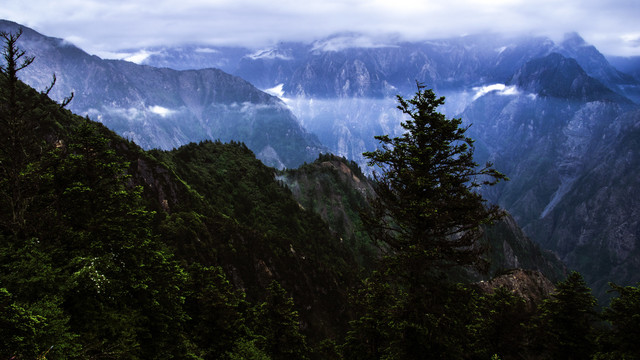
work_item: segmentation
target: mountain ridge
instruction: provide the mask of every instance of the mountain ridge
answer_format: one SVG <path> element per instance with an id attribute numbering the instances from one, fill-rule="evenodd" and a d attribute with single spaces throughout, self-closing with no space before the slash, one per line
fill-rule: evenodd
<path id="1" fill-rule="evenodd" d="M 74 112 L 94 118 L 147 149 L 155 147 L 170 149 L 192 141 L 204 140 L 243 141 L 265 162 L 275 167 L 294 167 L 306 161 L 310 161 L 326 149 L 314 136 L 306 131 L 281 100 L 259 90 L 246 81 L 217 69 L 194 70 L 182 72 L 165 68 L 156 68 L 123 61 L 98 59 L 59 39 L 48 38 L 32 30 L 24 30 L 20 45 L 37 60 L 21 74 L 23 80 L 37 88 L 48 87 L 47 79 L 54 72 L 57 76 L 57 85 L 50 94 L 59 100 L 73 91 L 76 97 L 70 107 Z M 20 25 L 4 21 L 0 25 L 1 31 L 17 32 Z"/>

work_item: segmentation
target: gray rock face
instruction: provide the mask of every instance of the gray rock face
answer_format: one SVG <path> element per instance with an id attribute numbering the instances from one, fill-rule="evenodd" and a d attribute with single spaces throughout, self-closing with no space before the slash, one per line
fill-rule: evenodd
<path id="1" fill-rule="evenodd" d="M 463 120 L 474 125 L 468 130 L 472 138 L 478 139 L 477 146 L 480 160 L 492 161 L 499 170 L 507 174 L 512 180 L 484 193 L 488 198 L 509 210 L 528 234 L 545 248 L 555 251 L 572 268 L 581 271 L 599 296 L 603 296 L 608 280 L 627 284 L 638 282 L 637 267 L 639 258 L 634 246 L 638 236 L 636 217 L 640 205 L 634 192 L 640 168 L 634 157 L 638 149 L 634 136 L 639 119 L 638 106 L 606 87 L 600 82 L 586 74 L 577 63 L 558 54 L 553 54 L 547 57 L 531 61 L 516 72 L 510 83 L 517 84 L 520 93 L 509 96 L 494 93 L 485 95 L 473 102 L 462 114 Z"/>
<path id="2" fill-rule="evenodd" d="M 504 217 L 497 221 L 491 226 L 484 227 L 481 241 L 488 249 L 487 253 L 490 259 L 490 267 L 487 275 L 494 276 L 515 269 L 522 269 L 539 271 L 547 278 L 554 282 L 561 280 L 566 276 L 567 270 L 566 266 L 554 252 L 544 249 L 538 244 L 531 240 L 522 230 L 511 215 L 507 213 Z"/>
<path id="3" fill-rule="evenodd" d="M 321 152 L 326 151 L 317 138 L 307 132 L 281 100 L 259 90 L 246 81 L 217 69 L 189 70 L 182 71 L 139 65 L 123 61 L 107 61 L 87 54 L 62 40 L 46 37 L 26 28 L 18 45 L 36 59 L 33 64 L 20 73 L 21 79 L 37 89 L 44 89 L 50 83 L 52 74 L 56 73 L 57 83 L 50 95 L 59 100 L 73 92 L 75 96 L 68 109 L 102 123 L 145 148 L 171 149 L 187 143 L 206 139 L 243 142 L 269 165 L 280 167 L 295 167 L 306 161 L 312 161 Z M 0 22 L 0 31 L 16 32 L 19 25 L 9 22 Z"/>
<path id="4" fill-rule="evenodd" d="M 498 288 L 503 287 L 509 290 L 514 294 L 524 299 L 526 303 L 528 311 L 534 311 L 541 304 L 543 300 L 549 298 L 555 289 L 554 284 L 540 272 L 528 270 L 522 270 L 518 269 L 496 277 L 490 280 L 477 283 L 479 288 L 488 293 L 493 293 Z"/>
<path id="5" fill-rule="evenodd" d="M 598 292 L 602 292 L 607 289 L 607 280 L 631 285 L 638 282 L 638 271 L 640 263 L 640 252 L 638 248 L 640 225 L 637 220 L 640 213 L 640 200 L 637 190 L 639 186 L 640 152 L 640 112 L 634 111 L 622 115 L 614 119 L 613 124 L 629 124 L 622 132 L 613 137 L 611 133 L 603 135 L 601 145 L 588 154 L 593 160 L 591 165 L 584 170 L 560 202 L 544 217 L 532 224 L 530 231 L 538 233 L 542 244 L 560 252 L 567 262 L 584 273 L 586 278 Z"/>
<path id="6" fill-rule="evenodd" d="M 355 160 L 365 169 L 366 165 L 360 153 L 373 150 L 377 144 L 372 135 L 387 134 L 398 135 L 402 129 L 397 125 L 404 118 L 396 109 L 395 95 L 411 96 L 416 90 L 416 81 L 420 81 L 448 99 L 443 111 L 452 117 L 462 113 L 468 105 L 476 100 L 481 89 L 497 84 L 507 85 L 509 89 L 535 93 L 539 90 L 549 91 L 549 96 L 573 97 L 583 102 L 600 99 L 603 92 L 614 98 L 620 94 L 634 99 L 640 92 L 640 85 L 635 79 L 615 69 L 594 47 L 587 44 L 576 34 L 569 34 L 560 44 L 543 37 L 523 37 L 511 38 L 492 35 L 478 35 L 424 42 L 397 42 L 392 39 L 375 41 L 356 34 L 340 34 L 314 43 L 282 43 L 259 51 L 236 48 L 217 48 L 204 52 L 198 47 L 175 49 L 151 49 L 151 55 L 143 61 L 148 64 L 189 68 L 219 66 L 226 71 L 241 76 L 261 88 L 268 89 L 279 85 L 280 95 L 308 130 L 318 135 L 321 142 L 329 147 L 333 153 Z M 524 66 L 534 59 L 543 63 L 548 55 L 562 66 L 575 72 L 530 72 L 534 68 L 541 69 L 535 63 Z M 560 82 L 565 88 L 552 87 L 555 77 L 561 73 L 572 80 Z M 585 93 L 575 93 L 579 89 Z"/>

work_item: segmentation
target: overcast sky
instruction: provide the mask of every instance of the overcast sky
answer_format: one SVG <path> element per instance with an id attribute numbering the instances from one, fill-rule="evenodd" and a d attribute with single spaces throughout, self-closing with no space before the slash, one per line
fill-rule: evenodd
<path id="1" fill-rule="evenodd" d="M 482 32 L 521 33 L 552 36 L 556 41 L 566 32 L 575 31 L 606 55 L 640 55 L 640 0 L 371 0 L 55 0 L 1 0 L 0 18 L 17 22 L 49 36 L 66 39 L 90 53 L 102 56 L 122 49 L 177 44 L 186 42 L 257 47 L 269 45 L 275 42 L 293 40 L 310 41 L 339 32 L 358 32 L 373 36 L 392 34 L 404 40 L 421 40 L 457 36 Z"/>

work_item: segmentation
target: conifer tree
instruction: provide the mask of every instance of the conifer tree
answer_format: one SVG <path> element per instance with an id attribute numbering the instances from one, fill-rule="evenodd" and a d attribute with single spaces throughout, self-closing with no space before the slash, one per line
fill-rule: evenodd
<path id="1" fill-rule="evenodd" d="M 304 335 L 300 333 L 300 325 L 298 312 L 294 310 L 294 304 L 293 299 L 289 296 L 284 288 L 276 281 L 272 281 L 267 288 L 267 298 L 265 302 L 257 306 L 256 315 L 255 333 L 262 338 L 258 342 L 271 359 L 308 359 L 309 349 Z"/>
<path id="2" fill-rule="evenodd" d="M 10 231 L 15 237 L 26 229 L 25 220 L 31 201 L 38 191 L 41 168 L 45 167 L 40 160 L 43 155 L 52 148 L 51 144 L 47 144 L 42 137 L 33 135 L 42 134 L 52 125 L 51 114 L 64 107 L 72 100 L 73 94 L 56 107 L 45 106 L 37 108 L 27 105 L 35 103 L 33 91 L 19 80 L 18 73 L 33 63 L 35 57 L 29 56 L 17 44 L 22 34 L 21 30 L 15 34 L 0 31 L 0 39 L 3 43 L 0 64 L 0 140 L 0 204 L 4 212 L 8 210 L 8 215 L 0 222 L 0 226 Z M 48 88 L 40 94 L 46 96 L 55 84 L 55 77 Z"/>
<path id="3" fill-rule="evenodd" d="M 381 145 L 380 149 L 362 154 L 369 159 L 369 165 L 378 167 L 380 173 L 375 175 L 377 195 L 372 203 L 374 211 L 365 218 L 374 238 L 395 252 L 419 251 L 423 253 L 428 261 L 436 267 L 455 264 L 469 265 L 478 264 L 477 247 L 473 247 L 479 235 L 478 227 L 498 217 L 500 213 L 496 206 L 486 206 L 485 201 L 477 191 L 480 186 L 492 185 L 506 177 L 492 168 L 488 162 L 482 169 L 473 160 L 473 140 L 465 135 L 468 127 L 461 127 L 462 119 L 448 119 L 436 109 L 444 103 L 444 97 L 437 98 L 433 92 L 418 83 L 418 91 L 412 99 L 406 100 L 398 95 L 398 109 L 410 118 L 401 124 L 406 131 L 399 137 L 391 138 L 387 135 L 375 136 Z"/>
<path id="4" fill-rule="evenodd" d="M 0 64 L 0 134 L 2 140 L 0 144 L 0 171 L 2 171 L 2 189 L 0 203 L 9 213 L 4 224 L 15 236 L 24 225 L 24 218 L 28 205 L 28 197 L 34 192 L 26 183 L 28 182 L 25 175 L 26 166 L 30 159 L 30 151 L 29 131 L 34 131 L 37 124 L 31 124 L 27 121 L 29 117 L 25 116 L 28 110 L 23 108 L 18 101 L 20 94 L 20 85 L 17 73 L 31 64 L 35 58 L 26 56 L 24 52 L 16 45 L 21 33 L 13 34 L 2 32 L 0 36 L 4 43 L 2 54 L 3 64 Z"/>
<path id="5" fill-rule="evenodd" d="M 594 358 L 599 360 L 612 359 L 636 359 L 640 358 L 640 343 L 638 340 L 640 337 L 640 284 L 633 286 L 620 286 L 610 282 L 611 292 L 618 292 L 618 296 L 612 299 L 610 305 L 603 311 L 603 318 L 608 321 L 611 325 L 610 331 L 604 332 L 598 339 L 599 350 Z"/>
<path id="6" fill-rule="evenodd" d="M 598 302 L 591 293 L 591 289 L 587 286 L 581 274 L 574 271 L 563 281 L 557 284 L 556 291 L 552 294 L 551 298 L 544 301 L 540 308 L 540 314 L 536 322 L 536 353 L 541 353 L 548 358 L 555 359 L 590 359 L 594 350 L 595 334 L 594 325 L 598 318 L 595 308 Z"/>
<path id="7" fill-rule="evenodd" d="M 480 235 L 479 226 L 491 221 L 501 215 L 497 207 L 488 207 L 477 189 L 484 185 L 492 185 L 506 177 L 487 164 L 481 169 L 473 160 L 473 140 L 465 136 L 466 127 L 460 127 L 462 119 L 449 119 L 435 110 L 445 102 L 443 97 L 437 98 L 433 92 L 418 84 L 418 91 L 412 99 L 406 100 L 398 96 L 399 110 L 410 117 L 400 125 L 406 130 L 401 136 L 393 138 L 387 135 L 376 136 L 382 146 L 376 151 L 364 153 L 371 166 L 376 166 L 380 172 L 374 176 L 376 197 L 371 202 L 372 212 L 363 214 L 363 220 L 373 239 L 380 243 L 387 254 L 374 278 L 365 282 L 365 287 L 358 295 L 361 300 L 356 309 L 360 317 L 353 321 L 345 351 L 366 359 L 386 358 L 391 359 L 418 358 L 422 357 L 460 359 L 469 353 L 469 325 L 477 309 L 474 293 L 463 286 L 455 284 L 447 277 L 453 268 L 481 265 L 480 247 L 475 244 Z M 381 313 L 374 304 L 387 303 L 390 310 Z M 382 282 L 388 285 L 371 286 Z"/>

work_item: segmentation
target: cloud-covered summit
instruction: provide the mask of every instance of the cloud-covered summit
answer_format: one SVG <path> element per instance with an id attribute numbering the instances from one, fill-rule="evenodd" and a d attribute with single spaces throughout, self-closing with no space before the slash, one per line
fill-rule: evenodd
<path id="1" fill-rule="evenodd" d="M 61 1 L 32 0 L 6 2 L 0 9 L 0 17 L 20 23 L 52 36 L 63 38 L 94 54 L 101 55 L 123 49 L 192 43 L 243 46 L 258 48 L 275 44 L 280 41 L 314 41 L 340 32 L 357 32 L 375 38 L 392 34 L 403 40 L 415 41 L 487 32 L 544 35 L 557 39 L 567 32 L 576 31 L 605 54 L 620 55 L 640 55 L 640 3 L 636 0 L 541 0 L 537 1 L 515 0 L 450 0 L 446 2 L 401 0 L 391 2 L 379 0 L 311 0 L 307 1 L 275 0 L 267 2 L 259 0 L 190 0 L 186 1 L 166 0 L 139 0 L 132 2 L 111 0 Z"/>

